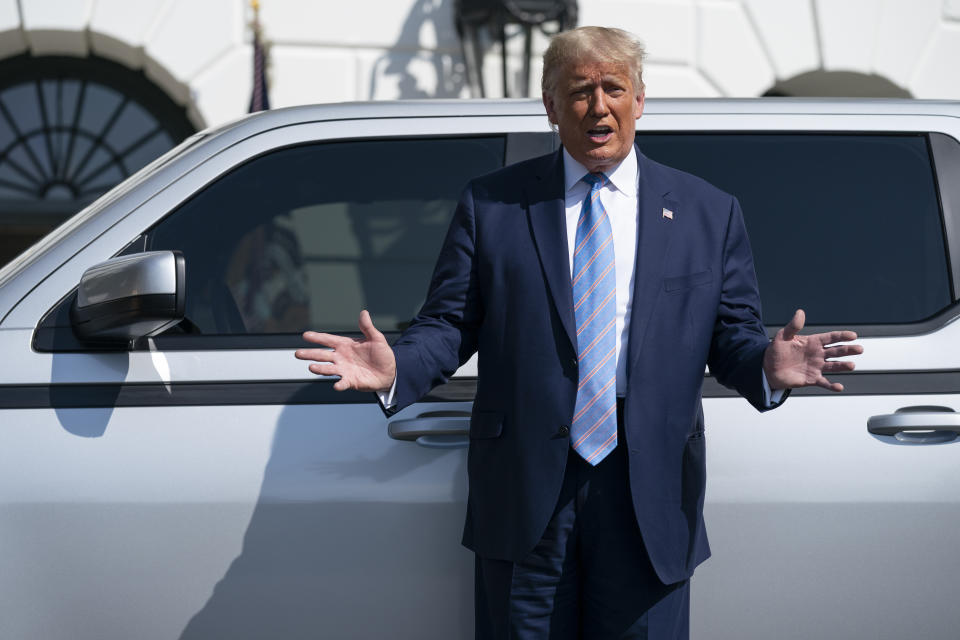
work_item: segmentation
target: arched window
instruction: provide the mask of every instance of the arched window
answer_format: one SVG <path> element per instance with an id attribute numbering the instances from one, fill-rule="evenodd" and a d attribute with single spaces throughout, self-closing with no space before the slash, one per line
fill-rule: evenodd
<path id="1" fill-rule="evenodd" d="M 859 98 L 863 97 L 912 98 L 911 93 L 880 75 L 846 71 L 834 71 L 814 70 L 780 81 L 764 93 L 764 97 L 836 97 Z"/>
<path id="2" fill-rule="evenodd" d="M 72 214 L 195 131 L 184 110 L 140 72 L 101 58 L 37 57 L 26 55 L 0 60 L 0 266 Z"/>

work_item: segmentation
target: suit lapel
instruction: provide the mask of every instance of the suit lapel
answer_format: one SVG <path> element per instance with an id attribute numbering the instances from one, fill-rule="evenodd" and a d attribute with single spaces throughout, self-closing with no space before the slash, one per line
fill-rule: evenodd
<path id="1" fill-rule="evenodd" d="M 637 150 L 639 179 L 637 244 L 628 349 L 628 376 L 639 358 L 648 327 L 662 287 L 664 265 L 675 226 L 673 217 L 681 216 L 682 212 L 677 201 L 669 197 L 669 189 L 659 177 L 655 166 Z"/>
<path id="2" fill-rule="evenodd" d="M 568 245 L 565 215 L 562 151 L 558 151 L 551 160 L 542 164 L 540 174 L 526 188 L 528 214 L 541 265 L 560 320 L 575 351 L 577 346 L 573 308 Z"/>

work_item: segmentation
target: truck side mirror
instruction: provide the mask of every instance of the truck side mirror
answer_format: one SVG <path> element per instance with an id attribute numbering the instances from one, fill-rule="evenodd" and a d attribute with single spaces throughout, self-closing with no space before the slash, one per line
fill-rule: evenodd
<path id="1" fill-rule="evenodd" d="M 158 334 L 181 321 L 185 312 L 185 259 L 179 251 L 152 251 L 113 258 L 87 269 L 81 277 L 75 301 L 70 310 L 71 323 L 76 335 L 83 340 L 110 341 L 129 341 Z"/>

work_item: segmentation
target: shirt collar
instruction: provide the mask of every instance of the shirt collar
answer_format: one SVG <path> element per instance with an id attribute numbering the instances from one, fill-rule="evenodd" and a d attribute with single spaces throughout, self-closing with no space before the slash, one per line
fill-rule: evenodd
<path id="1" fill-rule="evenodd" d="M 614 188 L 628 196 L 633 197 L 637 195 L 638 165 L 635 146 L 631 146 L 629 154 L 615 167 L 610 171 L 606 172 L 607 177 Z M 577 185 L 588 171 L 585 167 L 573 158 L 564 147 L 563 152 L 563 160 L 565 193 L 567 193 Z"/>

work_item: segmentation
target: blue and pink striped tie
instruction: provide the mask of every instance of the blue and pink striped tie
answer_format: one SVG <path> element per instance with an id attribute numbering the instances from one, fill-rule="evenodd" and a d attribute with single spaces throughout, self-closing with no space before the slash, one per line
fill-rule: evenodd
<path id="1" fill-rule="evenodd" d="M 584 202 L 577 227 L 573 263 L 573 288 L 579 364 L 579 384 L 571 433 L 572 448 L 591 465 L 597 465 L 617 444 L 616 393 L 616 285 L 612 229 L 599 195 L 602 188 L 607 182 L 606 175 L 589 173 L 582 180 L 591 186 L 590 191 Z"/>

